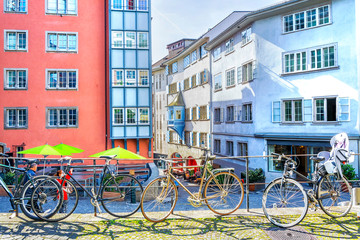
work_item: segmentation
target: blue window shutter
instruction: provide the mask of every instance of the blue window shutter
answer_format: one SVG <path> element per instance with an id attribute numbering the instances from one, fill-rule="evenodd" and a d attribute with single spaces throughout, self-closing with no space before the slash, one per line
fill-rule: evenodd
<path id="1" fill-rule="evenodd" d="M 210 119 L 210 105 L 207 105 L 207 119 Z"/>
<path id="2" fill-rule="evenodd" d="M 191 107 L 189 113 L 190 111 L 190 114 L 189 119 L 192 120 L 193 120 L 192 113 L 192 112 L 193 111 Z"/>
<path id="3" fill-rule="evenodd" d="M 208 74 L 207 69 L 204 69 L 204 80 L 203 78 L 204 82 L 208 82 L 208 78 L 207 80 Z"/>
<path id="4" fill-rule="evenodd" d="M 200 73 L 197 73 L 196 76 L 196 85 L 199 86 L 200 84 Z"/>
<path id="5" fill-rule="evenodd" d="M 303 102 L 303 121 L 306 122 L 312 122 L 313 120 L 313 100 L 311 99 L 304 99 Z"/>
<path id="6" fill-rule="evenodd" d="M 166 136 L 166 142 L 168 142 L 169 144 L 170 139 L 170 135 L 169 131 L 167 131 Z"/>
<path id="7" fill-rule="evenodd" d="M 193 140 L 193 132 L 190 132 L 190 146 L 192 146 Z"/>
<path id="8" fill-rule="evenodd" d="M 253 73 L 252 79 L 255 79 L 257 76 L 257 62 L 255 59 L 252 63 L 252 69 L 253 67 L 252 71 L 252 75 Z"/>
<path id="9" fill-rule="evenodd" d="M 197 118 L 195 119 L 199 120 L 200 118 L 200 108 L 198 105 L 197 110 Z"/>
<path id="10" fill-rule="evenodd" d="M 222 108 L 220 108 L 220 122 L 224 122 L 224 109 Z"/>
<path id="11" fill-rule="evenodd" d="M 166 89 L 166 94 L 169 94 L 169 86 L 167 84 Z"/>
<path id="12" fill-rule="evenodd" d="M 200 132 L 196 135 L 198 135 L 198 146 L 201 147 L 202 147 L 201 136 Z"/>
<path id="13" fill-rule="evenodd" d="M 342 97 L 338 98 L 338 121 L 350 121 L 350 98 L 346 97 Z"/>
<path id="14" fill-rule="evenodd" d="M 166 65 L 165 70 L 165 75 L 168 75 L 169 74 L 169 70 L 168 65 Z"/>
<path id="15" fill-rule="evenodd" d="M 207 142 L 208 148 L 209 149 L 211 149 L 211 134 L 208 133 L 207 135 L 207 139 L 208 143 Z"/>
<path id="16" fill-rule="evenodd" d="M 272 122 L 281 122 L 281 101 L 275 101 L 273 102 L 272 103 Z"/>
<path id="17" fill-rule="evenodd" d="M 242 81 L 242 66 L 241 66 L 237 68 L 237 81 L 239 85 Z"/>
<path id="18" fill-rule="evenodd" d="M 177 82 L 176 86 L 177 88 L 177 92 L 181 91 L 180 90 L 180 82 Z"/>

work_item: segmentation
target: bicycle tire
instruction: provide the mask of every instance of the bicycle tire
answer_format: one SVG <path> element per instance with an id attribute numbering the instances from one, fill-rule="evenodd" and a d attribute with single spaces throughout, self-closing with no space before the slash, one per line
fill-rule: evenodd
<path id="1" fill-rule="evenodd" d="M 140 182 L 134 177 L 130 175 L 124 174 L 119 174 L 115 176 L 108 179 L 104 184 L 101 191 L 101 198 L 100 200 L 103 207 L 108 213 L 116 217 L 124 218 L 132 215 L 137 212 L 140 207 L 140 197 L 143 191 L 143 188 Z"/>
<path id="2" fill-rule="evenodd" d="M 308 208 L 308 199 L 307 194 L 304 190 L 300 183 L 293 179 L 289 178 L 284 179 L 283 183 L 282 178 L 278 178 L 271 182 L 266 188 L 263 195 L 262 201 L 262 205 L 264 213 L 268 220 L 275 225 L 279 227 L 285 228 L 294 226 L 302 221 L 306 215 Z M 283 194 L 286 199 L 280 199 Z M 283 193 L 279 190 L 284 189 Z"/>
<path id="3" fill-rule="evenodd" d="M 331 217 L 336 218 L 345 216 L 351 209 L 353 201 L 353 195 L 351 186 L 348 182 L 344 177 L 340 178 L 338 174 L 333 175 L 327 174 L 319 181 L 317 195 L 319 205 L 324 212 Z"/>
<path id="4" fill-rule="evenodd" d="M 155 222 L 160 222 L 166 219 L 173 211 L 175 207 L 178 197 L 178 191 L 176 186 L 174 182 L 166 177 L 161 177 L 163 178 L 158 178 L 149 183 L 145 189 L 142 195 L 141 200 L 141 210 L 143 215 L 148 221 Z"/>
<path id="5" fill-rule="evenodd" d="M 34 176 L 36 177 L 32 178 L 32 181 L 27 181 L 22 188 L 19 194 L 20 194 L 20 208 L 21 210 L 24 214 L 27 217 L 34 220 L 42 220 L 32 211 L 31 204 L 31 199 L 32 191 L 29 189 L 34 188 L 35 183 L 41 180 L 47 179 L 50 177 L 48 176 Z M 34 185 L 33 183 L 34 181 Z"/>
<path id="6" fill-rule="evenodd" d="M 63 193 L 61 190 L 61 186 L 58 181 L 53 178 L 49 177 L 49 178 L 43 180 L 37 183 L 35 187 L 32 192 L 31 199 L 31 206 L 32 210 L 36 215 L 36 216 L 42 220 L 46 220 L 46 221 L 56 214 L 60 208 L 63 201 Z"/>
<path id="7" fill-rule="evenodd" d="M 208 179 L 204 188 L 203 194 L 207 205 L 210 210 L 217 214 L 222 215 L 226 215 L 230 214 L 234 212 L 239 208 L 243 201 L 244 195 L 244 188 L 242 183 L 238 176 L 232 173 L 228 172 L 220 172 L 212 176 Z"/>

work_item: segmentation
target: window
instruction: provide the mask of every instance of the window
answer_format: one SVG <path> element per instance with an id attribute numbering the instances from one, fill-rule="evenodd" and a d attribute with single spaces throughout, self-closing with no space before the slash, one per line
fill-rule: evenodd
<path id="1" fill-rule="evenodd" d="M 198 120 L 197 108 L 195 107 L 193 107 L 192 110 L 192 120 Z"/>
<path id="2" fill-rule="evenodd" d="M 27 44 L 28 46 L 27 39 L 27 31 L 15 31 L 5 30 L 5 37 L 6 35 L 5 42 L 5 50 L 10 51 L 27 51 Z"/>
<path id="3" fill-rule="evenodd" d="M 229 122 L 233 122 L 235 120 L 234 115 L 234 106 L 228 106 L 226 109 L 226 121 Z"/>
<path id="4" fill-rule="evenodd" d="M 214 76 L 214 83 L 215 91 L 218 90 L 222 89 L 222 80 L 221 73 L 220 73 Z"/>
<path id="5" fill-rule="evenodd" d="M 242 67 L 242 82 L 247 82 L 253 80 L 253 64 L 251 61 L 250 63 L 244 64 Z"/>
<path id="6" fill-rule="evenodd" d="M 132 125 L 136 124 L 137 118 L 136 114 L 137 114 L 136 108 L 127 108 L 126 111 L 126 124 L 130 124 Z"/>
<path id="7" fill-rule="evenodd" d="M 112 34 L 112 47 L 115 48 L 122 48 L 123 46 L 123 32 L 121 31 L 113 31 Z"/>
<path id="8" fill-rule="evenodd" d="M 246 30 L 242 31 L 241 36 L 241 44 L 244 45 L 249 42 L 251 41 L 251 27 L 247 28 Z"/>
<path id="9" fill-rule="evenodd" d="M 183 60 L 184 68 L 188 67 L 190 64 L 190 55 L 187 55 Z"/>
<path id="10" fill-rule="evenodd" d="M 233 69 L 226 71 L 226 87 L 229 87 L 235 85 L 235 70 Z"/>
<path id="11" fill-rule="evenodd" d="M 302 72 L 305 71 L 323 69 L 329 68 L 337 66 L 337 48 L 335 44 L 330 44 L 332 45 L 327 45 L 319 47 L 306 49 L 307 50 L 296 51 L 288 53 L 283 53 L 283 72 L 286 73 Z"/>
<path id="12" fill-rule="evenodd" d="M 141 86 L 148 86 L 149 84 L 149 75 L 148 77 L 149 73 L 148 70 L 139 70 L 139 80 L 138 85 Z"/>
<path id="13" fill-rule="evenodd" d="M 203 120 L 207 120 L 208 118 L 208 106 L 200 106 L 200 118 L 198 119 Z"/>
<path id="14" fill-rule="evenodd" d="M 113 73 L 112 86 L 123 86 L 124 84 L 124 72 L 123 70 L 115 69 L 114 68 Z"/>
<path id="15" fill-rule="evenodd" d="M 5 6 L 4 11 L 7 12 L 12 12 L 23 13 L 27 12 L 27 0 L 5 0 Z"/>
<path id="16" fill-rule="evenodd" d="M 134 32 L 125 32 L 125 47 L 128 48 L 136 48 L 136 33 Z"/>
<path id="17" fill-rule="evenodd" d="M 284 108 L 284 122 L 302 122 L 302 100 L 285 100 L 284 102 L 283 100 Z"/>
<path id="18" fill-rule="evenodd" d="M 148 48 L 148 33 L 146 32 L 139 32 L 138 35 L 138 47 L 141 48 Z"/>
<path id="19" fill-rule="evenodd" d="M 124 0 L 112 0 L 112 9 L 122 9 L 123 7 L 122 1 Z"/>
<path id="20" fill-rule="evenodd" d="M 177 62 L 174 62 L 172 65 L 172 73 L 174 73 L 178 72 L 178 66 Z"/>
<path id="21" fill-rule="evenodd" d="M 200 85 L 204 84 L 204 83 L 208 82 L 207 77 L 207 73 L 206 75 L 207 71 L 205 70 L 201 72 L 200 75 Z"/>
<path id="22" fill-rule="evenodd" d="M 114 108 L 113 111 L 113 124 L 116 125 L 120 125 L 124 124 L 124 109 L 122 108 Z"/>
<path id="23" fill-rule="evenodd" d="M 47 70 L 47 89 L 77 89 L 78 83 L 78 75 L 76 70 Z"/>
<path id="24" fill-rule="evenodd" d="M 47 36 L 47 51 L 70 52 L 77 52 L 77 33 L 49 33 L 48 31 Z"/>
<path id="25" fill-rule="evenodd" d="M 66 107 L 60 108 L 50 107 L 46 109 L 47 113 L 47 124 L 46 124 L 48 128 L 66 128 L 77 127 L 78 125 L 78 112 L 77 108 L 73 107 Z"/>
<path id="26" fill-rule="evenodd" d="M 234 39 L 232 38 L 228 40 L 225 44 L 225 52 L 226 54 L 232 52 L 234 49 Z"/>
<path id="27" fill-rule="evenodd" d="M 233 141 L 226 141 L 226 155 L 230 156 L 234 156 L 234 148 Z"/>
<path id="28" fill-rule="evenodd" d="M 196 75 L 193 75 L 191 78 L 191 82 L 192 88 L 193 88 L 197 86 Z"/>
<path id="29" fill-rule="evenodd" d="M 184 80 L 184 90 L 186 90 L 190 89 L 190 83 L 189 78 L 188 78 Z"/>
<path id="30" fill-rule="evenodd" d="M 206 44 L 205 44 L 201 45 L 201 46 L 199 50 L 200 52 L 200 58 L 202 58 L 206 56 L 207 52 L 205 48 Z"/>
<path id="31" fill-rule="evenodd" d="M 200 133 L 200 141 L 199 146 L 203 148 L 206 147 L 204 148 L 208 147 L 208 134 L 206 133 Z"/>
<path id="32" fill-rule="evenodd" d="M 252 121 L 252 104 L 244 104 L 242 107 L 242 117 L 243 115 L 242 121 L 244 122 L 248 122 Z"/>
<path id="33" fill-rule="evenodd" d="M 196 50 L 192 52 L 191 55 L 191 63 L 195 62 L 197 59 L 197 51 Z"/>
<path id="34" fill-rule="evenodd" d="M 215 108 L 214 111 L 214 122 L 216 123 L 220 123 L 221 121 L 221 109 L 219 108 Z"/>
<path id="35" fill-rule="evenodd" d="M 221 47 L 219 47 L 215 49 L 214 52 L 214 61 L 215 61 L 221 58 Z"/>
<path id="36" fill-rule="evenodd" d="M 175 119 L 177 120 L 181 120 L 182 119 L 182 115 L 181 110 L 176 110 L 175 115 Z"/>
<path id="37" fill-rule="evenodd" d="M 316 98 L 315 100 L 314 98 L 315 106 L 315 121 L 322 122 L 336 121 L 337 120 L 336 117 L 337 112 L 336 105 L 336 98 Z"/>
<path id="38" fill-rule="evenodd" d="M 215 139 L 214 142 L 214 153 L 221 153 L 221 140 L 217 139 Z"/>
<path id="39" fill-rule="evenodd" d="M 128 10 L 134 10 L 135 8 L 135 1 L 137 0 L 124 0 L 125 4 L 125 9 Z"/>
<path id="40" fill-rule="evenodd" d="M 169 85 L 169 94 L 173 94 L 177 93 L 177 83 L 173 83 Z"/>
<path id="41" fill-rule="evenodd" d="M 72 15 L 77 14 L 77 0 L 46 0 L 46 13 L 49 14 L 69 15 Z"/>
<path id="42" fill-rule="evenodd" d="M 242 160 L 246 160 L 245 156 L 248 156 L 248 144 L 243 142 L 238 142 L 237 145 L 237 156 L 244 156 L 244 158 L 239 158 Z"/>
<path id="43" fill-rule="evenodd" d="M 26 89 L 27 87 L 27 70 L 23 69 L 4 69 L 5 75 L 5 82 L 4 89 Z"/>
<path id="44" fill-rule="evenodd" d="M 139 108 L 139 124 L 149 124 L 149 108 Z"/>
<path id="45" fill-rule="evenodd" d="M 146 0 L 138 0 L 138 4 L 137 4 L 139 12 L 140 11 L 147 11 L 148 9 L 148 1 Z"/>
<path id="46" fill-rule="evenodd" d="M 5 113 L 4 117 L 6 118 L 4 119 L 5 125 L 5 129 L 20 129 L 27 128 L 28 124 L 28 119 L 27 108 L 4 108 Z"/>
<path id="47" fill-rule="evenodd" d="M 283 17 L 283 21 L 284 27 L 283 31 L 286 33 L 314 27 L 319 26 L 330 23 L 330 9 L 329 5 L 325 5 L 327 6 L 317 7 L 319 8 L 310 9 L 306 11 L 299 12 L 289 15 Z"/>
<path id="48" fill-rule="evenodd" d="M 193 132 L 192 142 L 192 146 L 198 146 L 198 133 L 197 132 Z"/>
<path id="49" fill-rule="evenodd" d="M 125 73 L 125 85 L 128 86 L 135 86 L 136 84 L 136 70 L 126 70 Z"/>

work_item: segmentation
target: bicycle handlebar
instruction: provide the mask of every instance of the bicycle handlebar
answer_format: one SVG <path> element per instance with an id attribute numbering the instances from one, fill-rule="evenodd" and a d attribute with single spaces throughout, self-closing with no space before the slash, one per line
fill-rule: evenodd
<path id="1" fill-rule="evenodd" d="M 280 154 L 272 152 L 271 155 L 273 155 L 278 156 L 278 160 L 282 160 L 282 158 L 283 158 L 290 161 L 295 164 L 296 167 L 297 163 L 297 162 L 291 158 L 286 156 L 287 155 L 281 154 Z"/>

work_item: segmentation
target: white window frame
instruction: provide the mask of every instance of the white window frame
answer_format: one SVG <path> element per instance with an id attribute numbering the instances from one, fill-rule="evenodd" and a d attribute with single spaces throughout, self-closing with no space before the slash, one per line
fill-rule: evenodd
<path id="1" fill-rule="evenodd" d="M 234 38 L 230 38 L 225 44 L 225 54 L 228 54 L 234 51 Z"/>
<path id="2" fill-rule="evenodd" d="M 136 38 L 137 36 L 136 32 L 130 31 L 125 31 L 124 34 L 124 44 L 125 48 L 134 49 L 136 48 Z M 128 37 L 127 33 L 128 34 L 133 34 L 134 38 Z M 128 45 L 127 41 L 129 40 L 132 43 Z"/>
<path id="3" fill-rule="evenodd" d="M 207 56 L 208 52 L 205 48 L 206 47 L 206 43 L 202 45 L 201 45 L 199 49 L 199 51 L 200 59 L 205 58 L 203 57 Z"/>
<path id="4" fill-rule="evenodd" d="M 139 108 L 138 110 L 138 114 L 139 122 L 138 120 L 139 125 L 149 125 L 150 121 L 150 109 L 148 108 Z M 147 121 L 145 122 L 140 122 L 142 121 L 141 118 L 144 114 L 141 113 L 142 110 L 146 110 L 147 112 Z"/>
<path id="5" fill-rule="evenodd" d="M 214 139 L 214 153 L 221 153 L 221 140 L 219 139 Z"/>
<path id="6" fill-rule="evenodd" d="M 27 129 L 28 127 L 28 120 L 29 122 L 28 115 L 28 108 L 26 107 L 5 107 L 4 110 L 4 129 Z M 15 111 L 15 126 L 9 126 L 9 111 Z M 24 111 L 25 109 L 25 121 L 26 121 L 24 125 L 20 125 L 20 111 Z"/>
<path id="7" fill-rule="evenodd" d="M 125 108 L 126 125 L 136 125 L 137 123 L 137 116 L 138 112 L 136 108 Z M 133 111 L 135 115 L 134 120 L 134 122 L 129 122 L 128 114 L 128 110 Z"/>
<path id="8" fill-rule="evenodd" d="M 125 86 L 136 86 L 137 78 L 137 71 L 134 69 L 125 69 Z M 135 76 L 134 78 L 128 78 L 128 72 L 131 72 L 129 71 L 134 72 Z"/>
<path id="9" fill-rule="evenodd" d="M 228 140 L 226 140 L 226 155 L 229 156 L 234 156 L 234 141 Z M 230 146 L 230 145 L 232 145 L 231 149 Z M 232 151 L 230 154 L 230 150 Z"/>
<path id="10" fill-rule="evenodd" d="M 233 69 L 226 70 L 225 74 L 226 80 L 226 85 L 227 89 L 229 87 L 235 86 L 235 68 L 231 68 Z"/>
<path id="11" fill-rule="evenodd" d="M 226 106 L 226 122 L 234 122 L 235 120 L 235 106 L 233 105 L 228 105 L 230 106 Z"/>
<path id="12" fill-rule="evenodd" d="M 124 9 L 124 10 L 135 11 L 137 6 L 136 5 L 137 1 L 135 0 L 131 0 L 133 1 L 133 5 L 131 9 L 129 9 L 128 5 L 128 1 L 130 0 L 123 0 L 124 4 L 123 3 Z"/>
<path id="13" fill-rule="evenodd" d="M 28 50 L 28 31 L 26 30 L 10 30 L 6 29 L 5 31 L 4 29 L 4 50 L 7 51 L 17 51 L 21 52 L 22 51 L 27 52 Z M 15 41 L 16 41 L 15 45 L 15 49 L 10 49 L 9 47 L 10 45 L 8 44 L 9 34 L 12 34 L 10 33 L 16 34 L 16 38 Z M 20 39 L 19 34 L 24 34 L 25 32 L 26 40 L 26 44 L 25 48 L 20 48 Z"/>
<path id="14" fill-rule="evenodd" d="M 137 35 L 138 45 L 137 45 L 139 49 L 148 49 L 149 47 L 149 33 L 147 32 L 138 32 Z M 140 46 L 140 35 L 146 35 L 146 45 L 142 46 Z"/>
<path id="15" fill-rule="evenodd" d="M 79 112 L 77 107 L 47 107 L 46 110 L 46 128 L 77 128 L 79 123 Z M 55 110 L 57 113 L 57 124 L 55 125 L 50 125 L 50 110 Z M 60 125 L 60 110 L 66 110 L 66 125 Z M 76 123 L 75 125 L 68 123 L 70 122 L 70 118 L 69 111 L 71 110 L 75 110 L 76 112 Z"/>
<path id="16" fill-rule="evenodd" d="M 252 103 L 248 102 L 250 103 L 244 103 L 242 106 L 242 122 L 252 122 L 253 120 L 253 116 Z"/>
<path id="17" fill-rule="evenodd" d="M 338 98 L 335 96 L 325 96 L 323 97 L 314 97 L 313 102 L 314 119 L 313 117 L 314 122 L 320 123 L 327 122 L 337 122 L 338 120 Z M 334 110 L 335 116 L 335 120 L 333 121 L 328 121 L 327 116 L 328 109 L 327 107 L 327 103 L 328 99 L 335 99 L 335 112 Z M 317 120 L 317 112 L 318 114 L 316 103 L 317 100 L 319 100 L 322 99 L 324 100 L 323 109 L 324 107 L 324 120 Z"/>
<path id="18" fill-rule="evenodd" d="M 125 81 L 124 70 L 122 69 L 113 69 L 112 72 L 112 86 L 115 87 L 123 87 L 125 85 Z M 118 77 L 116 76 L 120 76 L 121 78 L 122 79 L 118 79 Z M 116 73 L 120 72 L 120 75 L 119 75 Z"/>
<path id="19" fill-rule="evenodd" d="M 237 142 L 237 156 L 248 156 L 248 143 L 246 142 Z M 240 160 L 246 160 L 246 158 L 240 158 Z"/>
<path id="20" fill-rule="evenodd" d="M 122 10 L 123 8 L 123 1 L 125 0 L 111 0 L 111 9 L 118 10 Z M 116 4 L 113 3 L 116 2 Z"/>
<path id="21" fill-rule="evenodd" d="M 78 71 L 77 69 L 46 69 L 46 89 L 51 90 L 77 90 L 78 88 L 78 84 L 79 80 Z M 51 87 L 50 84 L 50 72 L 56 72 L 57 76 L 57 80 L 56 87 Z M 66 85 L 65 87 L 61 87 L 60 84 L 60 78 L 59 73 L 61 72 L 66 72 Z M 74 73 L 75 71 L 76 77 L 76 82 L 75 87 L 70 87 L 70 73 Z"/>
<path id="22" fill-rule="evenodd" d="M 78 13 L 78 0 L 72 0 L 70 1 L 75 2 L 75 10 L 73 11 L 68 10 L 69 8 L 69 0 L 66 0 L 66 8 L 65 6 L 66 11 L 64 12 L 60 12 L 59 9 L 59 1 L 61 0 L 54 0 L 56 5 L 56 9 L 54 10 L 50 10 L 49 7 L 49 0 L 45 0 L 45 13 L 51 15 L 77 15 Z"/>
<path id="23" fill-rule="evenodd" d="M 28 11 L 28 0 L 4 0 L 4 12 L 7 13 L 27 13 Z M 25 3 L 25 7 L 20 6 L 21 3 Z"/>
<path id="24" fill-rule="evenodd" d="M 123 48 L 124 46 L 124 32 L 122 31 L 112 31 L 112 48 Z M 121 36 L 119 37 L 115 35 L 120 34 Z M 115 44 L 115 43 L 119 43 L 120 44 Z"/>
<path id="25" fill-rule="evenodd" d="M 28 69 L 24 68 L 5 68 L 4 71 L 4 90 L 27 90 L 28 88 Z M 11 72 L 15 72 L 15 87 L 10 87 L 9 84 L 9 74 L 10 70 Z M 23 87 L 19 87 L 19 77 L 20 79 L 19 73 L 20 71 L 23 72 L 25 71 L 25 86 Z"/>
<path id="26" fill-rule="evenodd" d="M 221 57 L 221 46 L 220 46 L 216 48 L 215 48 L 213 52 L 214 60 L 215 61 L 219 60 Z"/>
<path id="27" fill-rule="evenodd" d="M 140 69 L 142 70 L 138 70 L 138 86 L 142 87 L 146 87 L 149 86 L 149 72 L 148 70 L 144 70 Z M 143 84 L 142 73 L 142 72 L 146 73 L 147 79 L 146 77 L 147 81 L 147 84 Z"/>
<path id="28" fill-rule="evenodd" d="M 222 73 L 219 73 L 215 75 L 214 78 L 214 91 L 221 90 L 222 88 Z"/>
<path id="29" fill-rule="evenodd" d="M 242 83 L 244 83 L 252 81 L 254 79 L 253 68 L 253 62 L 247 62 L 249 63 L 245 63 L 242 67 L 242 72 L 241 70 L 242 78 Z"/>
<path id="30" fill-rule="evenodd" d="M 197 57 L 197 50 L 193 50 L 195 51 L 192 51 L 190 55 L 191 55 L 190 59 L 190 63 L 192 63 L 196 62 L 198 58 Z"/>
<path id="31" fill-rule="evenodd" d="M 113 115 L 112 117 L 113 121 L 113 125 L 124 125 L 125 123 L 125 109 L 123 108 L 113 108 Z M 117 110 L 121 110 L 122 112 L 121 114 L 121 111 L 119 116 L 122 115 L 122 118 L 118 118 L 116 112 Z M 119 120 L 121 121 L 116 121 Z"/>
<path id="32" fill-rule="evenodd" d="M 248 28 L 242 31 L 241 34 L 241 46 L 243 46 L 250 42 L 252 40 L 251 37 L 252 29 L 253 28 L 249 27 Z"/>
<path id="33" fill-rule="evenodd" d="M 188 56 L 185 56 L 183 60 L 184 68 L 187 68 L 190 64 L 190 55 L 186 55 Z"/>
<path id="34" fill-rule="evenodd" d="M 52 32 L 46 31 L 46 52 L 60 52 L 77 53 L 78 51 L 78 33 L 76 32 Z M 66 41 L 67 45 L 66 49 L 59 49 L 59 35 L 66 35 L 67 40 Z M 50 39 L 49 35 L 54 35 L 55 33 L 57 40 L 56 45 L 56 49 L 53 49 L 49 47 L 50 45 Z M 69 36 L 75 36 L 76 38 L 76 45 L 75 49 L 70 49 L 69 46 Z"/>
<path id="35" fill-rule="evenodd" d="M 324 5 L 314 8 L 308 9 L 304 11 L 297 12 L 283 16 L 282 19 L 283 23 L 282 25 L 283 33 L 290 33 L 299 31 L 313 28 L 315 27 L 327 25 L 332 23 L 332 17 L 331 19 L 332 10 L 330 4 L 326 4 L 328 5 Z M 321 23 L 320 20 L 319 16 L 320 14 L 319 9 L 324 8 L 327 7 L 328 9 L 328 22 Z M 305 27 L 296 29 L 296 26 L 298 26 L 297 20 L 296 16 L 302 15 L 300 14 L 303 14 L 304 20 L 304 26 Z M 313 17 L 310 22 L 307 15 L 314 12 L 315 9 L 315 20 Z M 287 19 L 290 19 L 291 17 L 291 21 L 289 21 L 289 25 L 291 25 L 293 29 L 287 29 L 286 27 Z M 316 24 L 311 26 L 307 23 L 313 22 L 316 21 Z"/>
<path id="36" fill-rule="evenodd" d="M 149 10 L 148 7 L 148 0 L 137 0 L 137 4 L 136 7 L 137 5 L 137 10 L 140 11 L 148 11 Z M 146 2 L 145 9 L 140 9 L 139 5 L 140 7 L 140 1 L 145 1 Z"/>
<path id="37" fill-rule="evenodd" d="M 285 123 L 301 123 L 305 121 L 303 121 L 304 115 L 304 108 L 303 99 L 286 99 L 282 100 L 282 115 L 283 117 L 282 122 Z M 301 103 L 301 120 L 299 120 L 297 121 L 295 117 L 296 115 L 295 116 L 296 111 L 295 106 L 295 102 L 299 102 L 300 101 Z M 291 104 L 291 120 L 289 121 L 286 120 L 286 102 L 290 102 Z"/>

